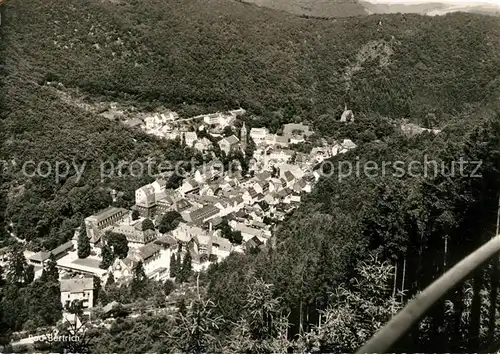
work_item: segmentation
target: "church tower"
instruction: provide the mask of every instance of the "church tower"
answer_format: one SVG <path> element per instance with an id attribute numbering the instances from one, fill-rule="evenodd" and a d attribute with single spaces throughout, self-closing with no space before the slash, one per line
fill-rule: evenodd
<path id="1" fill-rule="evenodd" d="M 245 153 L 247 145 L 247 131 L 244 121 L 240 132 L 240 141 L 242 152 Z"/>

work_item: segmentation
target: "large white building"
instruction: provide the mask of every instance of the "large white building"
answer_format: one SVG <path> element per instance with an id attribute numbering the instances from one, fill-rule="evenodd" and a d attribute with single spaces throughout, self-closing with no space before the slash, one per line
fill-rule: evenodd
<path id="1" fill-rule="evenodd" d="M 84 219 L 86 229 L 86 233 L 89 238 L 90 243 L 92 247 L 95 247 L 99 242 L 103 233 L 108 229 L 121 221 L 128 213 L 127 209 L 122 208 L 110 207 Z"/>
<path id="2" fill-rule="evenodd" d="M 135 195 L 135 205 L 137 209 L 141 216 L 148 217 L 152 216 L 155 214 L 158 201 L 165 199 L 167 197 L 166 188 L 166 184 L 167 182 L 163 179 L 158 179 L 158 180 L 150 184 L 144 186 L 136 190 Z"/>
<path id="3" fill-rule="evenodd" d="M 258 145 L 266 142 L 266 138 L 269 134 L 269 130 L 266 128 L 251 128 L 250 132 L 250 136 L 255 143 L 256 144 Z"/>
<path id="4" fill-rule="evenodd" d="M 60 291 L 61 301 L 63 308 L 63 319 L 75 324 L 76 319 L 75 315 L 68 312 L 66 309 L 74 301 L 80 301 L 82 304 L 84 316 L 90 314 L 90 309 L 94 307 L 94 279 L 91 277 L 83 277 L 79 278 L 61 279 L 60 284 Z"/>

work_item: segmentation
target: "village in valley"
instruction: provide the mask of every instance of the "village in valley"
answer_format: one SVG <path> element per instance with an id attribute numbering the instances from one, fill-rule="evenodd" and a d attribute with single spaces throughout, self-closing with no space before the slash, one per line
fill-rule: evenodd
<path id="1" fill-rule="evenodd" d="M 59 270 L 62 303 L 66 320 L 75 322 L 75 316 L 67 311 L 68 305 L 75 300 L 82 301 L 84 313 L 89 316 L 95 304 L 92 294 L 97 278 L 105 285 L 111 276 L 117 284 L 130 282 L 139 267 L 147 278 L 159 281 L 174 280 L 179 277 L 180 269 L 187 265 L 194 273 L 206 269 L 211 264 L 220 262 L 234 252 L 253 252 L 273 240 L 273 232 L 277 224 L 298 206 L 305 194 L 310 193 L 321 174 L 314 167 L 326 159 L 357 147 L 349 138 L 329 145 L 324 139 L 306 152 L 296 147 L 309 142 L 314 133 L 309 126 L 301 123 L 285 124 L 277 135 L 262 126 L 248 129 L 241 117 L 246 111 L 240 110 L 211 114 L 181 120 L 175 112 L 157 113 L 141 118 L 131 118 L 122 122 L 128 126 L 165 139 L 177 139 L 207 157 L 206 162 L 184 177 L 176 188 L 170 187 L 168 173 L 157 175 L 155 181 L 135 190 L 135 205 L 129 209 L 111 206 L 85 218 L 85 228 L 77 229 L 72 240 L 50 251 L 31 252 L 25 251 L 27 262 L 35 267 L 35 279 L 41 276 L 50 259 L 55 261 Z M 235 168 L 228 168 L 219 157 L 242 156 L 249 163 L 243 168 L 239 162 Z M 354 120 L 352 112 L 346 109 L 340 121 L 348 122 Z"/>

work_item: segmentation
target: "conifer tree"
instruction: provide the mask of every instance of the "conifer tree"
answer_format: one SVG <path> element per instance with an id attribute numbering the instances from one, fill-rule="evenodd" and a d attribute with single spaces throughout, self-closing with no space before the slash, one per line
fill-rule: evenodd
<path id="1" fill-rule="evenodd" d="M 91 249 L 89 239 L 86 233 L 84 232 L 80 232 L 78 237 L 77 252 L 79 258 L 87 258 L 90 254 Z"/>
<path id="2" fill-rule="evenodd" d="M 176 267 L 178 266 L 177 259 L 175 255 L 176 254 L 172 254 L 170 261 L 170 276 L 171 278 L 175 278 L 177 275 L 178 268 Z"/>
<path id="3" fill-rule="evenodd" d="M 186 253 L 182 262 L 182 265 L 178 275 L 179 282 L 182 283 L 187 282 L 192 273 L 192 258 L 190 253 L 189 250 Z"/>
<path id="4" fill-rule="evenodd" d="M 114 275 L 111 271 L 106 281 L 105 288 L 107 290 L 112 286 L 114 285 L 115 281 Z"/>
<path id="5" fill-rule="evenodd" d="M 59 279 L 59 272 L 57 268 L 57 263 L 54 255 L 51 253 L 44 269 L 42 273 L 42 278 L 43 280 L 52 281 L 58 281 Z"/>
<path id="6" fill-rule="evenodd" d="M 100 268 L 103 269 L 108 269 L 112 264 L 114 259 L 112 251 L 109 245 L 105 244 L 102 248 L 101 253 L 101 261 Z"/>

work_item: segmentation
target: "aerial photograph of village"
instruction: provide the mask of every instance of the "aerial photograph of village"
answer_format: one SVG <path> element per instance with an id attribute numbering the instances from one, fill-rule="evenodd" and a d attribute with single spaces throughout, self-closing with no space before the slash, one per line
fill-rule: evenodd
<path id="1" fill-rule="evenodd" d="M 495 0 L 178 0 L 0 0 L 0 346 L 3 353 L 259 353 L 491 353 L 500 351 L 500 4 Z"/>

